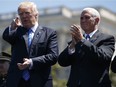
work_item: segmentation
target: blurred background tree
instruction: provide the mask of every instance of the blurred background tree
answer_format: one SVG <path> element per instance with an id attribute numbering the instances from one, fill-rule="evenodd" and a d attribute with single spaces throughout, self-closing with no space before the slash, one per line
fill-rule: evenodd
<path id="1" fill-rule="evenodd" d="M 55 64 L 52 68 L 52 72 L 53 80 L 53 87 L 66 87 L 67 79 L 62 79 L 58 78 L 58 75 L 57 74 L 61 67 L 57 64 L 59 63 Z"/>

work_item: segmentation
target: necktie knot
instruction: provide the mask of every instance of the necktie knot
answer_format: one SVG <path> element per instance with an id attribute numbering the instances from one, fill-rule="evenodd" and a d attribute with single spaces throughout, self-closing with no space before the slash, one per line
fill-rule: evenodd
<path id="1" fill-rule="evenodd" d="M 89 34 L 87 34 L 86 37 L 87 40 L 91 39 L 90 38 Z"/>

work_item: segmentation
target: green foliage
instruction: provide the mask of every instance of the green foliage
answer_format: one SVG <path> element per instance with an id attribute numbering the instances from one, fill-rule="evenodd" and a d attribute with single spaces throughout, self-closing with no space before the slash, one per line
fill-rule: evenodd
<path id="1" fill-rule="evenodd" d="M 52 71 L 53 81 L 53 87 L 66 87 L 67 81 L 67 79 L 59 79 L 57 73 L 57 71 L 61 69 L 61 67 L 57 64 L 56 64 L 52 67 Z M 113 73 L 110 69 L 109 75 L 110 73 L 110 78 L 112 83 L 112 87 L 116 87 L 116 73 Z"/>
<path id="2" fill-rule="evenodd" d="M 53 81 L 53 87 L 66 87 L 67 80 L 66 79 L 62 79 L 58 78 L 57 72 L 60 68 L 61 67 L 57 64 L 56 64 L 52 67 L 52 71 Z"/>
<path id="3" fill-rule="evenodd" d="M 56 79 L 58 80 L 54 80 L 53 83 L 53 87 L 66 87 L 66 80 L 61 79 L 63 80 L 59 79 Z"/>
<path id="4" fill-rule="evenodd" d="M 112 83 L 112 87 L 116 87 L 116 73 L 113 73 L 110 69 L 110 78 Z"/>

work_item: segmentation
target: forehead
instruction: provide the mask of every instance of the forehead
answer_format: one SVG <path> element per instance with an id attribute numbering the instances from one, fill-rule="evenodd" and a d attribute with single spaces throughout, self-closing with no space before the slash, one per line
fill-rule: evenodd
<path id="1" fill-rule="evenodd" d="M 18 8 L 18 12 L 28 12 L 32 11 L 32 8 L 28 6 L 23 6 Z"/>
<path id="2" fill-rule="evenodd" d="M 83 11 L 81 14 L 81 16 L 92 16 L 92 14 L 88 11 Z"/>

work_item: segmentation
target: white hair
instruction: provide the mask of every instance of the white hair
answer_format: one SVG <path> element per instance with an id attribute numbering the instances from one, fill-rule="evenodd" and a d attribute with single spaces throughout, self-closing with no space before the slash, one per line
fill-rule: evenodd
<path id="1" fill-rule="evenodd" d="M 91 16 L 98 17 L 100 20 L 100 15 L 98 11 L 96 9 L 92 8 L 84 8 L 82 12 L 84 11 L 88 11 L 93 15 Z"/>

